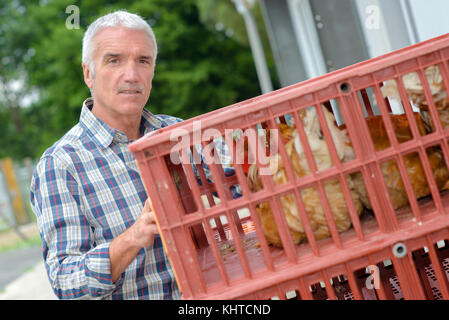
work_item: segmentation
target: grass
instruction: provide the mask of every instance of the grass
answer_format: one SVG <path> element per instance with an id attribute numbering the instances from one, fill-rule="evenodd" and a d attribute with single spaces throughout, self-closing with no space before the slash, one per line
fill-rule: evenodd
<path id="1" fill-rule="evenodd" d="M 19 249 L 24 248 L 31 246 L 42 245 L 41 239 L 39 235 L 34 235 L 36 236 L 28 237 L 27 240 L 19 239 L 13 243 L 6 245 L 1 245 L 0 243 L 0 253 Z"/>

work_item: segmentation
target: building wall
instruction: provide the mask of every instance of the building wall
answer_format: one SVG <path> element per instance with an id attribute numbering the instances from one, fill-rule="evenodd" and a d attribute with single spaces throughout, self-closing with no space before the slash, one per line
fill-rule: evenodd
<path id="1" fill-rule="evenodd" d="M 436 36 L 449 32 L 449 20 L 446 16 L 449 11 L 449 0 L 294 0 L 261 0 L 262 7 L 267 28 L 276 63 L 277 69 L 283 87 L 310 78 L 374 57 L 381 55 Z"/>
<path id="2" fill-rule="evenodd" d="M 413 17 L 416 25 L 419 41 L 423 41 L 449 32 L 449 20 L 448 16 L 449 10 L 449 1 L 445 0 L 407 0 L 409 1 Z"/>

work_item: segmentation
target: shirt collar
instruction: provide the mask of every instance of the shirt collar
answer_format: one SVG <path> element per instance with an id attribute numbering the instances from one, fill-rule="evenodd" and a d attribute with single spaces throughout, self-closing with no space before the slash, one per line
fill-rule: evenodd
<path id="1" fill-rule="evenodd" d="M 94 102 L 92 98 L 88 98 L 83 103 L 80 118 L 80 124 L 87 130 L 98 145 L 104 149 L 110 146 L 113 141 L 127 143 L 131 142 L 124 133 L 111 127 L 101 120 L 99 119 L 91 112 Z M 142 114 L 142 119 L 140 129 L 142 136 L 150 132 L 161 128 L 162 124 L 161 120 L 157 116 L 153 115 L 150 111 L 144 108 Z"/>

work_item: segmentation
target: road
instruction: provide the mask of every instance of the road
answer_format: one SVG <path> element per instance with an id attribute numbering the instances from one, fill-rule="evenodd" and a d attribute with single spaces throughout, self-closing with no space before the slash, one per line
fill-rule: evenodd
<path id="1" fill-rule="evenodd" d="M 0 252 L 0 300 L 31 300 L 40 299 L 44 300 L 51 299 L 56 299 L 51 289 L 43 262 L 42 255 L 42 245 L 36 244 L 11 250 Z M 7 243 L 11 237 L 13 239 L 9 242 L 14 242 L 16 237 L 13 233 L 9 236 L 2 234 L 0 241 L 3 244 Z M 36 228 L 32 226 L 27 229 L 32 231 L 26 232 L 28 237 L 36 234 Z"/>
<path id="2" fill-rule="evenodd" d="M 42 250 L 41 246 L 32 246 L 23 248 L 12 250 L 5 252 L 0 253 L 0 290 L 24 273 L 26 271 L 35 266 L 38 262 L 42 261 Z"/>
<path id="3" fill-rule="evenodd" d="M 38 262 L 36 265 L 8 284 L 0 295 L 0 300 L 57 300 L 57 299 L 52 290 L 48 280 L 43 262 Z"/>

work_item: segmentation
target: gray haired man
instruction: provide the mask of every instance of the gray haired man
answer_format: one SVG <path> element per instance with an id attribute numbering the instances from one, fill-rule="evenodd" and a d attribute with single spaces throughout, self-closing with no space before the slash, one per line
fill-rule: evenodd
<path id="1" fill-rule="evenodd" d="M 117 11 L 99 18 L 90 25 L 84 36 L 82 65 L 85 82 L 93 95 L 83 103 L 79 122 L 43 154 L 35 170 L 31 185 L 31 204 L 36 215 L 43 244 L 43 256 L 50 282 L 55 293 L 60 299 L 179 299 L 180 295 L 173 272 L 158 235 L 153 213 L 132 154 L 128 151 L 128 144 L 149 132 L 183 120 L 165 115 L 154 115 L 144 108 L 150 96 L 157 52 L 157 44 L 151 27 L 139 16 L 125 11 Z"/>

